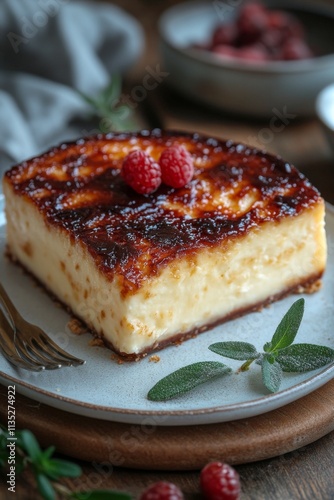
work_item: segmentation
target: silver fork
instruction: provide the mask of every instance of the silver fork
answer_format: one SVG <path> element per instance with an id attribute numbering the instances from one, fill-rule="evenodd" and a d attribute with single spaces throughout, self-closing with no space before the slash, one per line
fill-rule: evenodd
<path id="1" fill-rule="evenodd" d="M 39 327 L 28 322 L 21 316 L 13 304 L 0 282 L 0 302 L 4 307 L 8 315 L 8 320 L 0 307 L 0 348 L 3 354 L 10 363 L 18 367 L 33 371 L 37 371 L 57 369 L 66 366 L 78 366 L 84 364 L 85 361 L 73 356 L 62 349 Z"/>

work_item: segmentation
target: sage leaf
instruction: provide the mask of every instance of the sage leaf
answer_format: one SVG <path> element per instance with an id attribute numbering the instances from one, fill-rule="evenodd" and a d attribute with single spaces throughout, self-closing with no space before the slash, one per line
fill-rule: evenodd
<path id="1" fill-rule="evenodd" d="M 76 464 L 66 460 L 60 459 L 52 459 L 47 462 L 44 466 L 44 473 L 51 479 L 57 479 L 61 477 L 78 477 L 82 474 L 82 470 L 80 466 Z"/>
<path id="2" fill-rule="evenodd" d="M 121 92 L 122 83 L 120 75 L 116 74 L 112 76 L 112 78 L 111 83 L 102 91 L 99 97 L 101 102 L 102 106 L 105 104 L 113 106 L 116 99 L 119 99 Z"/>
<path id="3" fill-rule="evenodd" d="M 282 369 L 277 361 L 272 362 L 265 354 L 263 357 L 261 366 L 262 372 L 262 379 L 265 386 L 270 392 L 277 392 L 280 386 L 282 378 Z"/>
<path id="4" fill-rule="evenodd" d="M 54 453 L 56 448 L 54 447 L 56 446 L 51 446 L 49 447 L 43 451 L 43 459 L 46 460 L 50 459 L 50 458 Z"/>
<path id="5" fill-rule="evenodd" d="M 271 347 L 268 351 L 268 344 L 266 347 L 267 352 L 271 352 L 280 349 L 284 348 L 292 344 L 296 336 L 303 316 L 304 310 L 304 306 L 305 302 L 303 298 L 301 298 L 294 303 L 287 312 L 282 319 L 279 324 L 272 338 L 271 343 Z"/>
<path id="6" fill-rule="evenodd" d="M 56 500 L 56 494 L 51 482 L 49 480 L 45 475 L 40 473 L 39 475 L 38 473 L 36 478 L 38 489 L 42 496 L 44 500 Z"/>
<path id="7" fill-rule="evenodd" d="M 284 372 L 305 372 L 320 368 L 334 361 L 334 349 L 324 346 L 303 343 L 305 344 L 294 344 L 279 351 L 276 357 Z"/>
<path id="8" fill-rule="evenodd" d="M 21 436 L 22 444 L 26 452 L 30 457 L 33 462 L 38 462 L 42 457 L 42 451 L 36 438 L 32 432 L 28 430 L 24 430 L 22 431 L 21 432 Z"/>
<path id="9" fill-rule="evenodd" d="M 126 493 L 109 490 L 91 490 L 89 491 L 72 493 L 70 497 L 79 500 L 131 500 L 132 496 Z"/>
<path id="10" fill-rule="evenodd" d="M 84 94 L 78 90 L 78 93 L 83 100 L 90 106 L 93 116 L 100 118 L 100 128 L 101 132 L 106 133 L 112 131 L 124 131 L 136 128 L 135 123 L 132 118 L 132 111 L 129 105 L 120 103 L 120 99 L 122 87 L 121 75 L 114 74 L 112 77 L 111 81 L 99 94 L 94 97 Z"/>
<path id="11" fill-rule="evenodd" d="M 272 347 L 272 342 L 268 342 L 264 344 L 263 348 L 264 352 L 270 352 Z"/>
<path id="12" fill-rule="evenodd" d="M 241 360 L 256 359 L 259 355 L 256 349 L 252 344 L 244 342 L 232 341 L 228 341 L 224 342 L 221 342 L 210 345 L 209 349 L 217 354 L 233 359 L 237 360 Z"/>
<path id="13" fill-rule="evenodd" d="M 97 101 L 93 98 L 79 91 L 77 91 L 78 93 L 85 102 L 91 106 L 95 108 L 96 107 L 98 107 L 98 105 Z"/>
<path id="14" fill-rule="evenodd" d="M 181 368 L 168 375 L 155 384 L 153 388 L 149 391 L 147 396 L 150 401 L 165 401 L 179 396 L 191 390 L 197 386 L 206 382 L 211 379 L 219 377 L 231 372 L 231 369 L 223 363 L 210 361 L 206 361 L 202 362 L 198 362 Z"/>

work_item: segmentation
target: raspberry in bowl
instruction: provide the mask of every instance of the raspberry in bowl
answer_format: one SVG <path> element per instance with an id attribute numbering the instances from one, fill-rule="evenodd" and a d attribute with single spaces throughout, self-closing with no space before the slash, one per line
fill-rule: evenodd
<path id="1" fill-rule="evenodd" d="M 315 99 L 320 90 L 334 81 L 334 7 L 309 5 L 299 2 L 235 2 L 231 4 L 220 2 L 196 2 L 180 3 L 164 12 L 160 20 L 161 51 L 165 69 L 169 74 L 166 83 L 189 98 L 210 105 L 216 109 L 249 116 L 268 119 L 274 116 L 273 108 L 283 115 L 298 117 L 315 115 Z"/>

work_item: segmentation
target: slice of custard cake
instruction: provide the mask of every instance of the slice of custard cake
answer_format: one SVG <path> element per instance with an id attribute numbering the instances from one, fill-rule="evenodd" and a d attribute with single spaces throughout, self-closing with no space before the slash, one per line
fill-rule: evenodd
<path id="1" fill-rule="evenodd" d="M 4 180 L 9 254 L 31 273 L 111 348 L 130 359 L 135 359 L 152 350 L 194 335 L 218 323 L 256 309 L 290 293 L 315 291 L 326 265 L 326 243 L 324 225 L 324 202 L 319 193 L 297 169 L 279 158 L 231 141 L 225 142 L 195 134 L 169 133 L 155 130 L 138 133 L 102 135 L 59 146 L 39 156 L 14 167 L 5 174 Z M 124 157 L 133 149 L 141 149 L 157 160 L 165 148 L 176 144 L 184 146 L 193 156 L 195 168 L 194 178 L 183 188 L 175 189 L 162 186 L 151 195 L 136 194 L 123 180 L 120 171 Z"/>

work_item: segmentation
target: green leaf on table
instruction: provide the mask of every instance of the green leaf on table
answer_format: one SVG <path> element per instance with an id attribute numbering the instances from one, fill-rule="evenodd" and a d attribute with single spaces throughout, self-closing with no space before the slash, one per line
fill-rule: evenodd
<path id="1" fill-rule="evenodd" d="M 72 493 L 70 497 L 79 500 L 132 500 L 132 496 L 126 493 L 109 490 L 91 490 L 89 491 Z"/>
<path id="2" fill-rule="evenodd" d="M 262 379 L 265 386 L 270 392 L 277 392 L 280 386 L 282 379 L 282 368 L 277 361 L 273 361 L 265 355 L 262 360 L 261 366 L 262 372 Z"/>
<path id="3" fill-rule="evenodd" d="M 185 366 L 173 372 L 162 379 L 150 390 L 147 396 L 150 401 L 165 401 L 177 397 L 210 380 L 227 374 L 232 371 L 229 367 L 222 363 L 210 361 L 204 361 Z"/>
<path id="4" fill-rule="evenodd" d="M 54 489 L 51 483 L 47 477 L 45 475 L 40 473 L 41 474 L 37 474 L 36 478 L 38 489 L 42 496 L 44 500 L 56 500 L 56 494 Z"/>
<path id="5" fill-rule="evenodd" d="M 42 456 L 42 451 L 36 438 L 32 432 L 28 430 L 23 430 L 22 429 L 20 439 L 21 437 L 22 446 L 33 462 L 38 462 Z"/>
<path id="6" fill-rule="evenodd" d="M 286 347 L 292 344 L 297 334 L 303 316 L 304 310 L 304 306 L 305 302 L 303 298 L 301 298 L 294 303 L 287 312 L 282 319 L 279 324 L 274 334 L 270 343 L 265 344 L 264 349 L 267 352 L 272 352 Z"/>
<path id="7" fill-rule="evenodd" d="M 252 344 L 244 342 L 232 341 L 228 341 L 224 342 L 220 342 L 209 345 L 209 349 L 217 354 L 233 359 L 237 360 L 241 360 L 256 359 L 259 354 L 256 348 Z"/>
<path id="8" fill-rule="evenodd" d="M 17 440 L 16 441 L 16 446 L 20 448 L 24 449 L 24 445 L 22 436 L 25 431 L 26 430 L 16 430 L 15 432 L 15 436 Z"/>
<path id="9" fill-rule="evenodd" d="M 54 447 L 56 446 L 51 446 L 49 447 L 43 451 L 43 459 L 45 460 L 50 459 L 50 458 L 54 453 L 56 448 Z"/>
<path id="10" fill-rule="evenodd" d="M 334 349 L 325 346 L 303 343 L 301 344 L 294 344 L 285 348 L 280 350 L 277 354 L 276 359 L 281 366 L 284 372 L 305 372 L 320 368 L 334 361 Z"/>
<path id="11" fill-rule="evenodd" d="M 72 462 L 66 460 L 60 459 L 50 459 L 43 464 L 43 472 L 51 479 L 55 480 L 61 477 L 78 477 L 82 474 L 82 470 L 80 466 Z"/>

